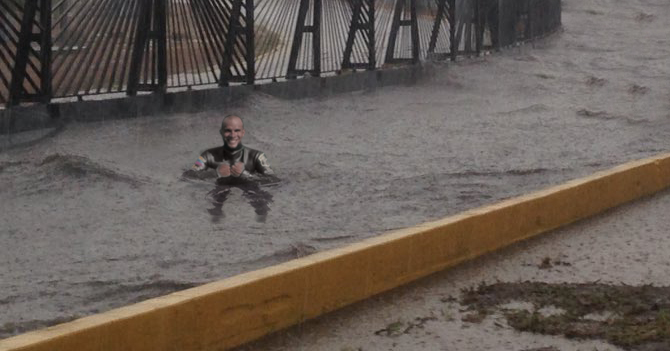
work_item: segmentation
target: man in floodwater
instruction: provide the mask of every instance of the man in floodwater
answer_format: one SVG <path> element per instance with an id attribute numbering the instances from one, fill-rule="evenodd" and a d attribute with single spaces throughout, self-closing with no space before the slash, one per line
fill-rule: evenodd
<path id="1" fill-rule="evenodd" d="M 217 176 L 217 187 L 208 194 L 211 198 L 214 205 L 213 209 L 208 210 L 213 217 L 214 222 L 223 216 L 222 206 L 229 194 L 232 187 L 241 188 L 244 196 L 254 208 L 259 220 L 263 221 L 269 210 L 269 205 L 272 201 L 272 195 L 260 189 L 260 184 L 272 183 L 278 181 L 264 153 L 242 145 L 242 139 L 245 134 L 244 123 L 238 115 L 228 115 L 223 119 L 220 131 L 224 144 L 223 146 L 212 148 L 203 152 L 192 167 L 192 172 L 198 173 L 210 169 L 215 169 Z"/>

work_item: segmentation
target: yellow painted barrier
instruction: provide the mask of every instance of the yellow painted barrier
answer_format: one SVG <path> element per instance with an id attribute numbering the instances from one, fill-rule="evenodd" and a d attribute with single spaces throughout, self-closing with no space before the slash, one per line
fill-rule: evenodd
<path id="1" fill-rule="evenodd" d="M 593 215 L 618 205 L 670 187 L 670 153 L 652 158 L 633 162 L 552 188 L 469 211 L 434 222 L 392 232 L 342 248 L 323 252 L 275 266 L 149 300 L 133 305 L 6 339 L 0 341 L 0 351 L 98 351 L 158 350 L 163 351 L 224 350 L 363 299 L 526 238 Z"/>

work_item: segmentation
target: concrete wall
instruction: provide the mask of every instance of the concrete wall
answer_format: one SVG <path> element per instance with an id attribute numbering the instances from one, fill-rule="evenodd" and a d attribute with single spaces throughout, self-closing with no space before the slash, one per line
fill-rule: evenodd
<path id="1" fill-rule="evenodd" d="M 291 99 L 370 89 L 390 85 L 412 84 L 422 77 L 429 77 L 434 68 L 432 64 L 411 66 L 402 66 L 373 71 L 345 72 L 337 76 L 304 78 L 251 86 L 247 85 L 184 91 L 161 94 L 151 94 L 100 100 L 90 100 L 14 107 L 10 109 L 0 110 L 0 133 L 5 134 L 37 129 L 55 127 L 73 121 L 81 122 L 120 119 L 176 113 L 186 113 L 222 109 L 243 101 L 247 97 L 255 92 L 260 92 L 283 98 Z"/>
<path id="2" fill-rule="evenodd" d="M 392 232 L 345 247 L 320 253 L 275 266 L 149 300 L 133 305 L 0 341 L 0 351 L 82 351 L 105 350 L 109 351 L 144 350 L 224 350 L 382 292 L 513 243 L 593 215 L 618 205 L 670 187 L 670 153 L 656 157 L 630 163 L 545 190 L 465 212 L 442 220 Z"/>

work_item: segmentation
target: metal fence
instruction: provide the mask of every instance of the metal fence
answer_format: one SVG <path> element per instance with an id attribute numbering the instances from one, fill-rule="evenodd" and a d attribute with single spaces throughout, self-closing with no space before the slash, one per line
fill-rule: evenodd
<path id="1" fill-rule="evenodd" d="M 75 98 L 103 94 L 121 94 L 134 95 L 141 91 L 160 92 L 173 89 L 212 85 L 247 84 L 312 75 L 335 74 L 348 69 L 379 69 L 392 64 L 410 64 L 429 59 L 454 59 L 459 55 L 473 55 L 487 49 L 495 49 L 543 35 L 559 27 L 561 19 L 561 0 L 0 0 L 0 105 L 15 105 L 25 102 L 47 102 L 61 98 Z"/>

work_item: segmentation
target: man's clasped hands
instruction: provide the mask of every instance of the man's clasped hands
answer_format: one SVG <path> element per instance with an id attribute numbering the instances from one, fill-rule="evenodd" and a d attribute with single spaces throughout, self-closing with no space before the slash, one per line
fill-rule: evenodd
<path id="1" fill-rule="evenodd" d="M 218 168 L 217 170 L 220 177 L 227 177 L 232 175 L 234 177 L 239 177 L 243 172 L 245 168 L 244 163 L 240 162 L 238 162 L 231 166 L 229 164 L 225 163 L 221 164 Z"/>

